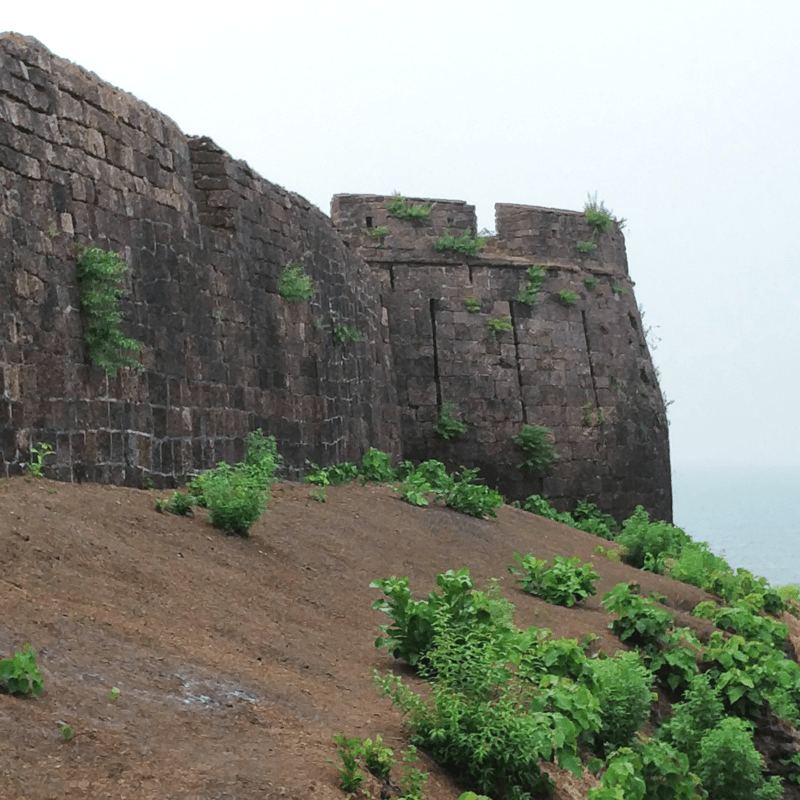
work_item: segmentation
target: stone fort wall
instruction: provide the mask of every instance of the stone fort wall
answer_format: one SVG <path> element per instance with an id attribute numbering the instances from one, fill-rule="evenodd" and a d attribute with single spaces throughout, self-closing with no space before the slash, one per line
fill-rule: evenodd
<path id="1" fill-rule="evenodd" d="M 246 433 L 258 427 L 275 436 L 289 477 L 299 476 L 309 460 L 323 465 L 359 457 L 370 445 L 410 459 L 438 458 L 453 466 L 477 466 L 511 498 L 542 490 L 563 506 L 586 497 L 619 516 L 641 503 L 661 518 L 671 518 L 668 440 L 663 404 L 629 280 L 622 233 L 615 229 L 601 238 L 597 250 L 582 256 L 574 244 L 590 235 L 581 213 L 498 204 L 496 235 L 477 259 L 439 253 L 432 244 L 443 232 L 475 231 L 474 209 L 463 202 L 436 201 L 430 220 L 412 223 L 386 217 L 385 196 L 336 196 L 331 220 L 302 198 L 263 179 L 204 137 L 186 137 L 170 119 L 71 63 L 57 58 L 33 38 L 0 35 L 0 473 L 18 472 L 32 442 L 50 442 L 57 450 L 48 474 L 61 479 L 170 486 L 217 462 L 242 460 Z M 79 243 L 120 251 L 130 268 L 123 310 L 123 333 L 143 341 L 145 370 L 110 378 L 86 361 L 76 265 Z M 510 439 L 527 421 L 552 428 L 560 460 L 544 479 L 528 476 L 517 468 L 524 455 Z M 301 263 L 318 288 L 310 303 L 289 303 L 277 293 L 278 275 L 290 263 Z M 446 444 L 433 434 L 438 408 L 451 401 L 468 427 L 465 436 Z M 513 300 L 533 262 L 548 268 L 540 302 L 530 307 Z M 344 323 L 360 331 L 365 341 L 336 344 L 333 328 Z M 489 316 L 510 316 L 513 330 L 491 337 L 485 324 Z M 580 293 L 578 304 L 567 308 L 555 301 L 557 291 L 568 288 Z M 363 231 L 381 225 L 390 228 L 383 246 Z M 480 312 L 466 311 L 465 296 L 481 297 Z M 589 275 L 599 279 L 595 290 L 583 285 Z"/>

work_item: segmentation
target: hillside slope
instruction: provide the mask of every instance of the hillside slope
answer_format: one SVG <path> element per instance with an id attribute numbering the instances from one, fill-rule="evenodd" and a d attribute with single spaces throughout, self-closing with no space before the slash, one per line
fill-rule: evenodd
<path id="1" fill-rule="evenodd" d="M 57 797 L 150 799 L 345 798 L 337 783 L 333 734 L 382 736 L 396 750 L 404 744 L 400 715 L 371 686 L 372 670 L 401 669 L 372 643 L 385 616 L 370 607 L 380 593 L 367 587 L 372 578 L 409 574 L 412 588 L 421 597 L 433 588 L 437 572 L 467 566 L 480 586 L 490 577 L 501 578 L 505 595 L 516 605 L 516 624 L 549 627 L 560 636 L 579 637 L 590 631 L 603 637 L 600 646 L 610 653 L 619 648 L 598 598 L 618 582 L 633 580 L 668 596 L 672 608 L 688 610 L 707 595 L 691 587 L 595 556 L 594 549 L 603 540 L 509 507 L 502 508 L 496 521 L 476 520 L 440 507 L 415 508 L 400 501 L 387 486 L 329 486 L 325 504 L 310 499 L 308 485 L 277 484 L 269 512 L 254 526 L 249 539 L 228 537 L 209 527 L 202 514 L 186 519 L 154 512 L 155 492 L 85 484 L 67 484 L 21 477 L 0 482 L 0 656 L 29 642 L 36 648 L 47 691 L 33 701 L 0 694 L 0 796 L 38 800 Z M 572 610 L 551 606 L 518 591 L 507 571 L 515 550 L 546 558 L 559 554 L 591 559 L 601 575 L 598 596 Z M 456 799 L 461 791 L 427 761 L 431 776 L 426 796 L 432 800 Z M 555 770 L 559 798 L 583 797 L 587 785 Z M 75 737 L 66 743 L 59 732 L 63 723 L 73 727 Z M 113 686 L 121 689 L 117 700 L 108 699 Z"/>

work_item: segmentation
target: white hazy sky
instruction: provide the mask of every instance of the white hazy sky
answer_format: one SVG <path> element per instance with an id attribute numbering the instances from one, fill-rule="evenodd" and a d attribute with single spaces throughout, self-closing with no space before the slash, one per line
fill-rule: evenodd
<path id="1" fill-rule="evenodd" d="M 303 195 L 328 213 L 332 194 L 343 192 L 391 193 L 467 200 L 477 206 L 480 226 L 492 228 L 495 201 L 580 209 L 591 191 L 628 222 L 626 233 L 630 269 L 639 302 L 660 341 L 654 355 L 669 400 L 673 461 L 763 465 L 800 464 L 800 210 L 794 210 L 800 191 L 800 2 L 796 0 L 674 0 L 670 3 L 566 0 L 407 0 L 403 2 L 292 0 L 109 3 L 105 1 L 15 3 L 5 0 L 0 9 L 0 28 L 35 36 L 56 54 L 71 59 L 172 117 L 186 133 L 207 135 L 269 179 Z"/>

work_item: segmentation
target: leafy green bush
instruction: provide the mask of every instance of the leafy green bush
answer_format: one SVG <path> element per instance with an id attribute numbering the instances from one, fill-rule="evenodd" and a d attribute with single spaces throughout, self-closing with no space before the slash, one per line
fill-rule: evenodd
<path id="1" fill-rule="evenodd" d="M 527 280 L 526 284 L 518 293 L 515 298 L 517 302 L 523 303 L 532 306 L 537 302 L 539 293 L 546 275 L 545 267 L 535 264 L 527 269 Z"/>
<path id="2" fill-rule="evenodd" d="M 209 510 L 209 520 L 214 527 L 244 536 L 248 535 L 249 530 L 264 512 L 270 497 L 270 487 L 281 459 L 277 452 L 274 437 L 265 437 L 259 428 L 248 435 L 245 462 L 232 466 L 222 461 L 215 469 L 203 472 L 195 476 L 188 485 L 191 494 L 197 498 L 197 503 Z"/>
<path id="3" fill-rule="evenodd" d="M 372 228 L 368 228 L 363 231 L 372 238 L 380 240 L 380 245 L 388 234 L 389 230 L 388 226 L 383 225 Z"/>
<path id="4" fill-rule="evenodd" d="M 242 536 L 247 536 L 251 527 L 265 511 L 269 497 L 261 479 L 242 465 L 232 466 L 222 461 L 215 469 L 204 472 L 194 478 L 192 484 L 200 489 L 205 507 L 209 509 L 209 520 L 213 526 Z"/>
<path id="5" fill-rule="evenodd" d="M 359 467 L 355 464 L 351 462 L 343 462 L 326 468 L 321 468 L 317 465 L 312 463 L 308 464 L 310 468 L 304 477 L 304 482 L 315 484 L 321 486 L 335 485 L 348 483 L 359 477 Z"/>
<path id="6" fill-rule="evenodd" d="M 595 582 L 599 579 L 599 575 L 593 568 L 592 564 L 582 565 L 578 557 L 568 559 L 561 556 L 555 556 L 552 565 L 547 566 L 547 561 L 538 559 L 531 554 L 523 556 L 514 552 L 514 558 L 522 565 L 523 573 L 511 565 L 508 570 L 513 574 L 523 576 L 516 581 L 522 584 L 523 591 L 539 597 L 550 603 L 571 607 L 576 603 L 596 594 Z"/>
<path id="7" fill-rule="evenodd" d="M 688 628 L 678 628 L 667 632 L 663 638 L 660 651 L 650 650 L 647 654 L 649 661 L 649 667 L 663 688 L 673 693 L 683 694 L 699 671 L 698 660 L 703 651 L 702 645 L 694 632 Z"/>
<path id="8" fill-rule="evenodd" d="M 593 291 L 598 288 L 599 284 L 599 280 L 595 275 L 590 275 L 584 279 L 584 285 L 588 290 Z"/>
<path id="9" fill-rule="evenodd" d="M 123 283 L 128 267 L 117 253 L 105 251 L 96 247 L 80 247 L 81 254 L 77 264 L 77 272 L 81 287 L 81 304 L 86 324 L 84 338 L 87 354 L 91 362 L 99 366 L 110 376 L 116 376 L 119 369 L 129 367 L 138 370 L 144 369 L 144 365 L 128 353 L 139 352 L 143 346 L 139 341 L 123 336 L 119 327 L 122 315 L 118 309 L 119 301 L 124 294 Z"/>
<path id="10" fill-rule="evenodd" d="M 474 591 L 474 583 L 467 568 L 456 571 L 450 570 L 437 576 L 437 586 L 441 592 L 431 591 L 425 600 L 414 600 L 408 585 L 409 577 L 381 579 L 370 582 L 370 588 L 381 589 L 389 599 L 381 598 L 373 603 L 372 608 L 390 616 L 392 624 L 381 626 L 382 635 L 376 639 L 375 646 L 379 648 L 386 646 L 393 657 L 404 660 L 413 666 L 418 665 L 433 644 L 435 634 L 445 628 L 467 630 L 480 626 L 501 627 L 507 632 L 511 631 L 510 606 L 493 588 L 486 592 Z"/>
<path id="11" fill-rule="evenodd" d="M 366 767 L 371 774 L 380 779 L 386 780 L 390 777 L 391 769 L 396 762 L 391 749 L 383 746 L 382 737 L 378 734 L 374 742 L 369 738 L 364 739 L 360 747 L 360 751 L 364 759 Z"/>
<path id="12" fill-rule="evenodd" d="M 181 516 L 186 516 L 192 513 L 193 508 L 197 501 L 193 495 L 181 493 L 180 491 L 175 491 L 169 499 L 156 500 L 156 510 L 160 513 L 169 513 Z"/>
<path id="13" fill-rule="evenodd" d="M 585 254 L 593 251 L 598 246 L 594 240 L 588 240 L 586 241 L 578 241 L 576 245 L 579 252 Z"/>
<path id="14" fill-rule="evenodd" d="M 473 482 L 478 474 L 478 469 L 466 469 L 462 468 L 461 476 L 454 483 L 451 489 L 443 496 L 447 506 L 452 509 L 468 515 L 480 518 L 496 518 L 496 510 L 503 505 L 503 497 L 496 491 L 485 485 L 478 485 Z"/>
<path id="15" fill-rule="evenodd" d="M 395 476 L 395 472 L 391 465 L 391 456 L 387 453 L 379 450 L 371 446 L 364 454 L 359 474 L 367 481 L 379 483 L 385 483 L 394 480 Z"/>
<path id="16" fill-rule="evenodd" d="M 576 304 L 580 296 L 575 291 L 569 290 L 562 290 L 558 292 L 558 299 L 561 304 L 568 307 Z"/>
<path id="17" fill-rule="evenodd" d="M 597 739 L 601 747 L 612 749 L 629 745 L 637 732 L 648 718 L 653 697 L 650 688 L 654 678 L 635 652 L 620 652 L 612 658 L 599 658 L 588 661 L 591 690 L 599 702 L 601 721 Z"/>
<path id="18" fill-rule="evenodd" d="M 30 644 L 24 644 L 22 651 L 15 651 L 14 657 L 0 660 L 0 691 L 13 695 L 30 696 L 40 694 L 44 687 L 42 675 L 36 663 L 36 654 Z"/>
<path id="19" fill-rule="evenodd" d="M 779 778 L 773 777 L 766 783 L 763 778 L 764 760 L 755 748 L 752 740 L 751 727 L 741 719 L 726 717 L 704 736 L 700 745 L 700 755 L 696 765 L 696 771 L 707 794 L 708 800 L 777 800 L 783 795 Z"/>
<path id="20" fill-rule="evenodd" d="M 387 215 L 393 217 L 408 221 L 428 219 L 434 207 L 434 203 L 427 203 L 415 204 L 409 203 L 407 199 L 396 193 L 386 205 Z"/>
<path id="21" fill-rule="evenodd" d="M 315 289 L 312 279 L 304 271 L 302 264 L 298 263 L 294 263 L 286 266 L 279 277 L 278 284 L 278 291 L 281 296 L 288 301 L 292 302 L 307 301 L 313 297 Z"/>
<path id="22" fill-rule="evenodd" d="M 618 617 L 608 625 L 613 633 L 623 642 L 652 654 L 658 652 L 666 640 L 666 635 L 673 622 L 673 614 L 659 607 L 651 600 L 640 595 L 638 585 L 630 583 L 619 583 L 610 591 L 604 595 L 601 602 L 606 611 Z"/>
<path id="23" fill-rule="evenodd" d="M 466 431 L 467 427 L 464 422 L 454 419 L 452 415 L 456 405 L 452 403 L 444 403 L 440 410 L 435 428 L 435 431 L 438 437 L 446 441 L 459 437 Z"/>
<path id="24" fill-rule="evenodd" d="M 694 616 L 710 620 L 719 628 L 740 634 L 749 641 L 759 641 L 764 642 L 776 649 L 783 649 L 788 635 L 788 626 L 769 617 L 765 617 L 758 613 L 759 607 L 756 596 L 752 596 L 756 603 L 743 599 L 736 600 L 733 605 L 720 607 L 712 602 L 705 601 L 697 605 L 693 612 Z"/>
<path id="25" fill-rule="evenodd" d="M 664 558 L 679 558 L 683 545 L 691 541 L 684 531 L 664 521 L 650 521 L 649 515 L 641 506 L 637 506 L 633 515 L 623 522 L 623 528 L 617 540 L 625 549 L 624 557 L 626 562 L 635 567 L 662 574 L 665 570 Z"/>
<path id="26" fill-rule="evenodd" d="M 580 706 L 592 697 L 585 691 L 578 701 L 570 694 L 571 686 L 562 694 L 559 682 L 551 683 L 541 696 L 531 682 L 517 680 L 505 659 L 505 647 L 494 639 L 490 628 L 477 628 L 455 634 L 447 628 L 438 635 L 436 645 L 430 652 L 432 687 L 425 699 L 391 676 L 379 681 L 382 691 L 400 707 L 412 732 L 412 743 L 425 748 L 439 764 L 457 774 L 474 790 L 500 798 L 524 797 L 526 792 L 537 795 L 548 790 L 553 784 L 539 766 L 539 760 L 558 760 L 559 765 L 580 775 L 581 765 L 577 753 L 577 738 L 581 731 L 580 724 L 556 708 L 562 704 L 595 728 L 597 715 Z"/>
<path id="27" fill-rule="evenodd" d="M 612 516 L 602 511 L 593 503 L 582 501 L 577 503 L 571 514 L 573 520 L 572 527 L 610 540 L 614 538 L 619 531 L 619 526 Z"/>
<path id="28" fill-rule="evenodd" d="M 723 558 L 715 555 L 709 550 L 707 542 L 686 542 L 681 546 L 680 555 L 677 559 L 665 561 L 667 574 L 674 579 L 702 588 L 708 585 L 712 574 L 719 571 L 730 572 L 730 568 Z"/>
<path id="29" fill-rule="evenodd" d="M 349 738 L 343 735 L 334 735 L 334 740 L 339 747 L 337 751 L 342 761 L 342 766 L 338 768 L 341 788 L 346 792 L 354 792 L 358 790 L 365 778 L 359 767 L 357 759 L 360 752 L 361 740 L 357 737 Z"/>
<path id="30" fill-rule="evenodd" d="M 553 638 L 550 629 L 530 629 L 512 641 L 510 660 L 517 666 L 520 677 L 531 679 L 538 683 L 547 675 L 568 678 L 574 681 L 582 680 L 586 671 L 587 658 L 586 653 L 586 644 L 580 644 L 574 639 Z"/>
<path id="31" fill-rule="evenodd" d="M 610 755 L 601 782 L 601 787 L 589 789 L 587 796 L 588 800 L 666 800 L 700 800 L 701 796 L 698 792 L 698 778 L 690 772 L 687 758 L 667 743 L 653 739 L 643 738 L 636 743 L 633 748 L 621 748 Z"/>
<path id="32" fill-rule="evenodd" d="M 464 231 L 461 236 L 456 237 L 448 233 L 442 236 L 434 242 L 434 249 L 438 251 L 449 251 L 459 253 L 471 257 L 475 257 L 485 245 L 486 239 L 480 236 L 476 237 L 471 236 L 469 231 Z"/>
<path id="33" fill-rule="evenodd" d="M 695 768 L 700 757 L 700 744 L 703 736 L 720 722 L 724 713 L 723 704 L 717 689 L 713 687 L 709 675 L 698 674 L 693 677 L 686 693 L 684 701 L 673 706 L 673 716 L 659 728 L 658 736 L 671 744 L 680 751 L 687 755 L 691 767 Z"/>
<path id="34" fill-rule="evenodd" d="M 512 331 L 513 327 L 510 317 L 506 316 L 497 318 L 491 317 L 487 319 L 487 326 L 492 337 L 496 339 L 497 333 Z"/>
<path id="35" fill-rule="evenodd" d="M 529 456 L 520 466 L 524 469 L 530 470 L 536 473 L 543 473 L 558 456 L 549 438 L 552 432 L 544 426 L 526 424 L 521 431 L 512 437 L 513 441 Z"/>

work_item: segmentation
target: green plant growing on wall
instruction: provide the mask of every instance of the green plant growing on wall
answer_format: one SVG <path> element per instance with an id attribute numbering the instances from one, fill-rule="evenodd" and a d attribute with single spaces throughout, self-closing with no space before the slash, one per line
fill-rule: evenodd
<path id="1" fill-rule="evenodd" d="M 383 225 L 372 228 L 363 229 L 365 234 L 376 241 L 376 247 L 380 249 L 385 248 L 385 239 L 389 232 L 388 226 Z"/>
<path id="2" fill-rule="evenodd" d="M 618 220 L 613 216 L 613 212 L 605 206 L 603 201 L 597 201 L 597 192 L 593 195 L 589 195 L 584 207 L 585 218 L 592 232 L 591 238 L 586 241 L 577 241 L 577 250 L 585 255 L 597 248 L 597 243 L 600 237 L 610 231 L 615 222 L 620 229 L 624 227 L 625 219 Z"/>
<path id="3" fill-rule="evenodd" d="M 529 456 L 519 467 L 538 473 L 543 473 L 557 457 L 555 449 L 549 438 L 552 432 L 548 428 L 538 425 L 526 424 L 520 432 L 512 437 L 513 441 Z"/>
<path id="4" fill-rule="evenodd" d="M 43 462 L 44 458 L 54 453 L 54 448 L 47 443 L 33 444 L 30 449 L 31 459 L 27 465 L 26 470 L 31 477 L 43 477 Z"/>
<path id="5" fill-rule="evenodd" d="M 434 248 L 438 251 L 449 251 L 459 253 L 471 257 L 475 257 L 485 245 L 486 239 L 482 237 L 472 237 L 468 231 L 464 231 L 461 236 L 457 237 L 452 235 L 448 232 L 434 242 Z"/>
<path id="6" fill-rule="evenodd" d="M 561 304 L 567 307 L 575 305 L 579 299 L 579 295 L 574 291 L 566 289 L 558 292 L 558 299 Z"/>
<path id="7" fill-rule="evenodd" d="M 286 266 L 279 277 L 278 286 L 278 291 L 281 296 L 288 301 L 293 302 L 308 301 L 313 297 L 315 289 L 312 279 L 304 271 L 302 264 L 298 263 L 293 263 Z"/>
<path id="8" fill-rule="evenodd" d="M 118 308 L 119 302 L 124 293 L 122 286 L 128 267 L 117 253 L 103 250 L 97 247 L 82 247 L 77 266 L 77 272 L 81 287 L 81 303 L 85 318 L 84 340 L 89 361 L 101 367 L 109 376 L 116 376 L 119 369 L 127 367 L 142 370 L 144 366 L 129 354 L 141 351 L 143 344 L 135 339 L 124 337 L 119 327 L 122 315 Z"/>
<path id="9" fill-rule="evenodd" d="M 593 251 L 598 246 L 594 240 L 589 240 L 585 241 L 577 241 L 577 248 L 581 253 L 585 254 Z"/>
<path id="10" fill-rule="evenodd" d="M 429 218 L 434 206 L 433 203 L 412 204 L 400 194 L 394 194 L 386 206 L 386 211 L 389 216 L 409 221 L 424 220 Z"/>
<path id="11" fill-rule="evenodd" d="M 546 269 L 541 265 L 535 264 L 527 269 L 527 280 L 526 284 L 517 294 L 515 298 L 518 302 L 533 306 L 537 301 L 539 292 L 543 283 L 546 273 Z"/>
<path id="12" fill-rule="evenodd" d="M 480 311 L 481 307 L 481 298 L 474 296 L 471 296 L 464 298 L 464 303 L 467 309 L 471 313 L 476 313 Z"/>
<path id="13" fill-rule="evenodd" d="M 355 327 L 342 323 L 337 315 L 333 315 L 333 340 L 336 345 L 341 345 L 347 342 L 360 342 L 364 340 L 363 334 Z"/>
<path id="14" fill-rule="evenodd" d="M 595 275 L 590 275 L 584 279 L 584 285 L 588 290 L 593 291 L 597 289 L 599 285 L 599 280 Z"/>
<path id="15" fill-rule="evenodd" d="M 455 403 L 444 403 L 441 407 L 435 428 L 435 431 L 438 437 L 446 441 L 459 437 L 466 431 L 467 426 L 464 422 L 454 419 L 452 415 L 455 408 Z"/>
<path id="16" fill-rule="evenodd" d="M 506 316 L 505 317 L 491 318 L 487 319 L 487 327 L 493 338 L 496 338 L 498 333 L 512 331 L 513 327 L 510 317 Z"/>

